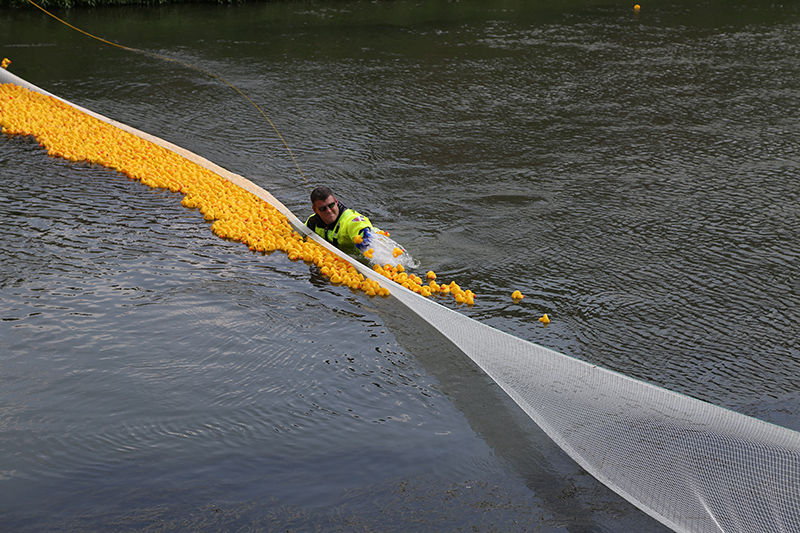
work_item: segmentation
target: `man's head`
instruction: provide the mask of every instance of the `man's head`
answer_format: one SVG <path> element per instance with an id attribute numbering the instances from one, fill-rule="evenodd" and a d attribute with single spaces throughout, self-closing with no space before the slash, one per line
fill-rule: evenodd
<path id="1" fill-rule="evenodd" d="M 313 190 L 311 194 L 311 199 L 313 211 L 320 216 L 325 224 L 329 224 L 335 221 L 339 214 L 339 209 L 338 202 L 330 188 L 322 186 Z"/>

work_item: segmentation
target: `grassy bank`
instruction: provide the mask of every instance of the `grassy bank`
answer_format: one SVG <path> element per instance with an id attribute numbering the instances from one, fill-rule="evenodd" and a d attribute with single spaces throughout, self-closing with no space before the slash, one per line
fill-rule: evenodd
<path id="1" fill-rule="evenodd" d="M 187 3 L 191 2 L 198 3 L 208 3 L 229 4 L 242 3 L 252 0 L 33 0 L 40 6 L 46 9 L 53 9 L 79 7 L 88 7 L 124 5 L 155 5 L 182 2 L 180 3 Z M 28 0 L 0 0 L 0 8 L 11 8 L 36 9 Z"/>

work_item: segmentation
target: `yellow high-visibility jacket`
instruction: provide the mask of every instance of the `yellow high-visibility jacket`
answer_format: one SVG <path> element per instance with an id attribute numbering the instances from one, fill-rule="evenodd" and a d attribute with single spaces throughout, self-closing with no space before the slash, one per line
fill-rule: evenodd
<path id="1" fill-rule="evenodd" d="M 328 225 L 324 223 L 319 215 L 315 214 L 309 217 L 305 224 L 316 233 L 332 244 L 338 247 L 354 246 L 354 238 L 367 228 L 372 228 L 372 224 L 367 217 L 345 206 L 342 202 L 338 202 L 339 210 L 339 216 L 332 224 Z"/>

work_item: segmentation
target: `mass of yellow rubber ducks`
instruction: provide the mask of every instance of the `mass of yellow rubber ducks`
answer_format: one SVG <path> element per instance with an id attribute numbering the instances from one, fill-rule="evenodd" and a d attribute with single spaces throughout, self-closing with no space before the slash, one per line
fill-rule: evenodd
<path id="1" fill-rule="evenodd" d="M 50 156 L 100 165 L 117 171 L 152 188 L 162 188 L 184 195 L 181 205 L 198 209 L 219 237 L 241 242 L 254 251 L 268 253 L 278 250 L 285 252 L 291 260 L 313 263 L 331 283 L 344 285 L 372 296 L 389 296 L 389 290 L 360 273 L 352 264 L 295 231 L 285 216 L 264 200 L 176 153 L 93 117 L 55 98 L 12 84 L 0 84 L 0 132 L 11 135 L 33 136 Z M 469 290 L 462 290 L 457 283 L 437 284 L 435 272 L 427 272 L 427 283 L 413 273 L 406 272 L 403 265 L 374 265 L 374 271 L 425 297 L 452 295 L 458 304 L 474 305 L 475 294 Z"/>

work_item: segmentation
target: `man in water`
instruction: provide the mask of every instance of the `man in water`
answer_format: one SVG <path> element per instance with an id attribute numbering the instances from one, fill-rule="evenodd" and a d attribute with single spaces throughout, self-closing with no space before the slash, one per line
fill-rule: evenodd
<path id="1" fill-rule="evenodd" d="M 340 248 L 354 246 L 358 236 L 363 237 L 367 231 L 376 231 L 367 217 L 349 208 L 337 200 L 330 188 L 322 186 L 313 190 L 311 194 L 312 207 L 315 214 L 310 216 L 305 223 L 307 227 L 332 244 Z"/>

